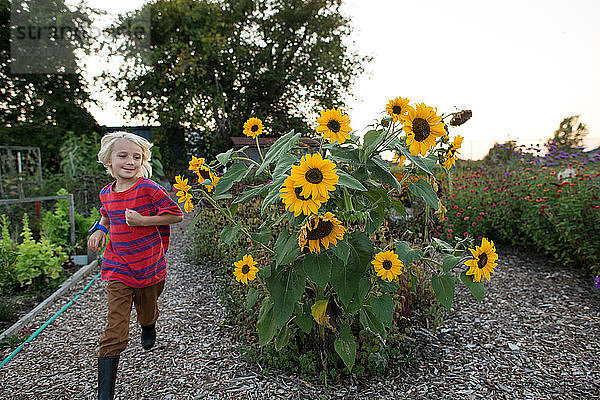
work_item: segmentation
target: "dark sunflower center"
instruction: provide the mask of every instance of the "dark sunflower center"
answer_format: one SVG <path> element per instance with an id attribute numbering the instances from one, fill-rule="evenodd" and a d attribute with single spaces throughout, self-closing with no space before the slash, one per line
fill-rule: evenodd
<path id="1" fill-rule="evenodd" d="M 313 168 L 306 172 L 305 177 L 308 182 L 313 184 L 317 184 L 321 183 L 323 179 L 323 175 L 321 171 L 317 168 Z"/>
<path id="2" fill-rule="evenodd" d="M 259 127 L 258 125 L 254 125 L 251 127 L 251 131 L 254 132 L 258 131 Z"/>
<path id="3" fill-rule="evenodd" d="M 424 119 L 420 118 L 416 118 L 413 122 L 413 131 L 415 135 L 415 139 L 419 142 L 421 142 L 425 140 L 430 134 L 430 127 L 428 122 Z"/>
<path id="4" fill-rule="evenodd" d="M 392 262 L 388 260 L 386 260 L 382 263 L 382 267 L 386 270 L 390 270 L 392 267 Z"/>
<path id="5" fill-rule="evenodd" d="M 248 265 L 244 265 L 241 270 L 244 275 L 249 273 L 250 269 Z"/>
<path id="6" fill-rule="evenodd" d="M 320 220 L 319 221 L 316 227 L 307 233 L 307 239 L 312 240 L 319 240 L 324 238 L 328 236 L 332 231 L 334 226 L 332 222 L 328 221 Z"/>
<path id="7" fill-rule="evenodd" d="M 199 171 L 200 177 L 201 175 L 203 179 L 210 179 L 210 176 L 209 171 L 208 171 L 201 169 Z"/>
<path id="8" fill-rule="evenodd" d="M 480 269 L 484 268 L 487 263 L 488 259 L 488 257 L 486 253 L 483 253 L 479 255 L 478 262 L 478 266 Z"/>
<path id="9" fill-rule="evenodd" d="M 341 126 L 339 122 L 335 120 L 331 120 L 327 123 L 327 127 L 332 131 L 336 133 L 338 133 L 340 130 Z"/>
<path id="10" fill-rule="evenodd" d="M 302 187 L 296 187 L 295 189 L 294 187 L 295 194 L 298 199 L 303 200 L 305 201 L 310 199 L 311 197 L 311 195 L 310 195 L 307 197 L 302 196 L 301 193 L 303 189 Z"/>
<path id="11" fill-rule="evenodd" d="M 395 106 L 393 106 L 392 110 L 393 114 L 399 115 L 400 113 L 401 115 L 401 107 L 397 105 Z"/>

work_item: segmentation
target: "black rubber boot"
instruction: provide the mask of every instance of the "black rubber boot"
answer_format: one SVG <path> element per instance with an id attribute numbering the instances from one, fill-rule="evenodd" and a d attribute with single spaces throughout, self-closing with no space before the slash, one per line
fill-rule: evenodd
<path id="1" fill-rule="evenodd" d="M 146 327 L 142 326 L 141 339 L 141 344 L 144 349 L 147 350 L 151 349 L 154 345 L 156 340 L 156 336 L 155 323 L 151 325 Z"/>
<path id="2" fill-rule="evenodd" d="M 119 359 L 119 356 L 98 357 L 98 400 L 114 400 L 114 395 L 116 378 Z"/>

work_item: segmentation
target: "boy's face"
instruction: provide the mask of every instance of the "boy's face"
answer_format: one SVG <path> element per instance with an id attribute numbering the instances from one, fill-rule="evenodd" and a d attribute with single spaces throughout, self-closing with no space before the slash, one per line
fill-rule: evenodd
<path id="1" fill-rule="evenodd" d="M 129 140 L 125 139 L 119 139 L 114 143 L 109 162 L 116 180 L 129 181 L 136 180 L 141 169 L 142 159 L 142 148 Z"/>

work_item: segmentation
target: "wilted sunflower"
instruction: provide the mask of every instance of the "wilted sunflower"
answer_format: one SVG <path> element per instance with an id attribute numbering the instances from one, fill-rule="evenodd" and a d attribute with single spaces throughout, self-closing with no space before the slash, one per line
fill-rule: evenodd
<path id="1" fill-rule="evenodd" d="M 481 246 L 478 246 L 474 249 L 469 249 L 475 259 L 466 261 L 465 264 L 470 267 L 466 274 L 469 275 L 473 275 L 474 282 L 481 282 L 484 276 L 489 281 L 491 280 L 490 275 L 491 273 L 495 273 L 494 269 L 497 265 L 496 261 L 498 257 L 493 241 L 488 241 L 487 238 L 483 238 L 482 241 Z"/>
<path id="2" fill-rule="evenodd" d="M 386 107 L 387 114 L 393 119 L 394 122 L 402 122 L 408 111 L 408 103 L 411 101 L 408 99 L 404 99 L 401 97 L 396 97 L 394 100 L 390 100 Z"/>
<path id="3" fill-rule="evenodd" d="M 374 260 L 371 261 L 377 274 L 382 279 L 390 281 L 394 280 L 396 277 L 402 273 L 402 269 L 403 263 L 399 260 L 398 256 L 395 252 L 391 251 L 380 252 L 376 254 Z"/>
<path id="4" fill-rule="evenodd" d="M 233 273 L 237 281 L 246 284 L 250 281 L 254 280 L 258 271 L 258 268 L 256 268 L 256 263 L 253 259 L 251 255 L 245 254 L 242 259 L 234 263 L 235 268 Z"/>
<path id="5" fill-rule="evenodd" d="M 328 197 L 316 200 L 310 195 L 307 197 L 301 195 L 302 187 L 294 187 L 294 183 L 290 176 L 285 181 L 281 189 L 279 195 L 282 199 L 285 205 L 285 208 L 294 213 L 295 218 L 302 213 L 303 215 L 317 214 L 318 210 L 322 204 L 327 201 Z"/>
<path id="6" fill-rule="evenodd" d="M 194 156 L 192 156 L 192 160 L 189 163 L 189 168 L 187 168 L 191 171 L 195 171 L 199 169 L 200 167 L 204 165 L 205 159 L 203 158 L 197 158 Z"/>
<path id="7" fill-rule="evenodd" d="M 198 177 L 198 182 L 201 183 L 208 179 L 212 182 L 204 185 L 208 192 L 211 192 L 217 184 L 220 178 L 213 174 L 207 166 L 201 165 L 198 169 L 194 171 Z"/>
<path id="8" fill-rule="evenodd" d="M 263 132 L 263 124 L 261 120 L 257 118 L 250 118 L 244 123 L 243 130 L 244 128 L 244 133 L 245 135 L 250 137 L 255 138 Z"/>
<path id="9" fill-rule="evenodd" d="M 306 198 L 312 197 L 314 199 L 322 202 L 329 197 L 328 191 L 334 191 L 339 179 L 337 172 L 335 163 L 327 159 L 323 159 L 320 153 L 315 153 L 311 155 L 307 154 L 302 157 L 300 164 L 292 166 L 291 175 L 290 177 L 294 187 L 302 187 L 300 194 Z"/>
<path id="10" fill-rule="evenodd" d="M 454 165 L 459 153 L 458 150 L 461 148 L 464 138 L 459 135 L 457 135 L 453 141 L 448 151 L 444 156 L 445 160 L 443 163 L 446 169 L 451 169 Z"/>
<path id="11" fill-rule="evenodd" d="M 423 157 L 429 149 L 434 146 L 436 137 L 440 137 L 446 134 L 443 123 L 441 122 L 442 118 L 438 116 L 433 108 L 421 103 L 415 109 L 409 106 L 408 110 L 408 114 L 405 118 L 404 124 L 404 129 L 407 135 L 406 141 L 412 155 L 421 154 Z"/>
<path id="12" fill-rule="evenodd" d="M 328 139 L 331 143 L 337 140 L 338 144 L 341 144 L 350 138 L 349 132 L 351 129 L 349 125 L 350 121 L 349 117 L 345 114 L 342 114 L 341 110 L 333 108 L 334 109 L 328 109 L 320 112 L 321 117 L 316 120 L 319 125 L 316 129 L 319 133 L 323 134 L 324 138 Z"/>
<path id="13" fill-rule="evenodd" d="M 310 253 L 320 253 L 321 245 L 326 251 L 331 243 L 337 247 L 337 240 L 342 240 L 346 230 L 341 224 L 339 220 L 335 218 L 333 214 L 328 212 L 323 216 L 312 215 L 307 222 L 301 229 L 300 235 L 298 241 L 300 248 L 303 250 L 308 243 Z"/>

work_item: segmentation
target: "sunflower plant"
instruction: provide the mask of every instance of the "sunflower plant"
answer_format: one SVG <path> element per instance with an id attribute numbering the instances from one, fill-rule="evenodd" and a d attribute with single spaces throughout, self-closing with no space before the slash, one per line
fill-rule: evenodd
<path id="1" fill-rule="evenodd" d="M 443 218 L 443 207 L 436 193 L 437 184 L 432 171 L 437 166 L 449 169 L 461 143 L 460 139 L 450 142 L 447 126 L 434 108 L 421 104 L 411 107 L 409 100 L 398 97 L 388 103 L 386 116 L 361 138 L 352 134 L 349 117 L 338 109 L 324 110 L 316 121 L 316 130 L 320 135 L 308 149 L 300 133 L 292 131 L 282 136 L 264 154 L 258 141 L 260 160 L 255 160 L 245 155 L 246 148 L 221 153 L 209 165 L 202 159 L 192 158 L 189 169 L 197 175 L 197 184 L 191 185 L 182 176 L 177 177 L 177 193 L 187 212 L 193 208 L 192 199 L 201 199 L 219 211 L 229 221 L 221 233 L 221 240 L 229 244 L 239 235 L 247 236 L 262 252 L 269 254 L 268 260 L 257 263 L 249 253 L 236 262 L 232 272 L 238 282 L 249 285 L 247 300 L 249 309 L 258 303 L 260 308 L 257 327 L 260 346 L 274 341 L 276 349 L 283 349 L 297 330 L 317 333 L 326 352 L 335 351 L 351 371 L 357 352 L 356 331 L 366 328 L 384 343 L 392 324 L 401 274 L 406 273 L 414 279 L 412 265 L 421 263 L 431 269 L 431 283 L 437 299 L 448 309 L 452 303 L 456 283 L 462 281 L 481 302 L 483 294 L 482 279 L 493 273 L 497 257 L 493 243 L 486 241 L 469 252 L 467 238 L 453 246 L 438 239 L 414 249 L 405 241 L 393 241 L 378 249 L 372 238 L 391 210 L 406 215 L 402 202 L 397 199 L 404 185 L 431 210 L 429 218 Z M 255 198 L 261 199 L 261 227 L 252 232 L 245 222 L 236 218 L 238 207 Z M 234 197 L 230 189 L 244 178 L 267 177 L 265 183 L 247 187 Z M 249 118 L 244 127 L 247 135 L 255 138 L 265 129 L 259 118 Z M 400 180 L 389 169 L 393 166 L 383 158 L 383 154 L 393 154 L 404 172 Z M 217 177 L 216 170 L 225 170 L 221 177 Z"/>

